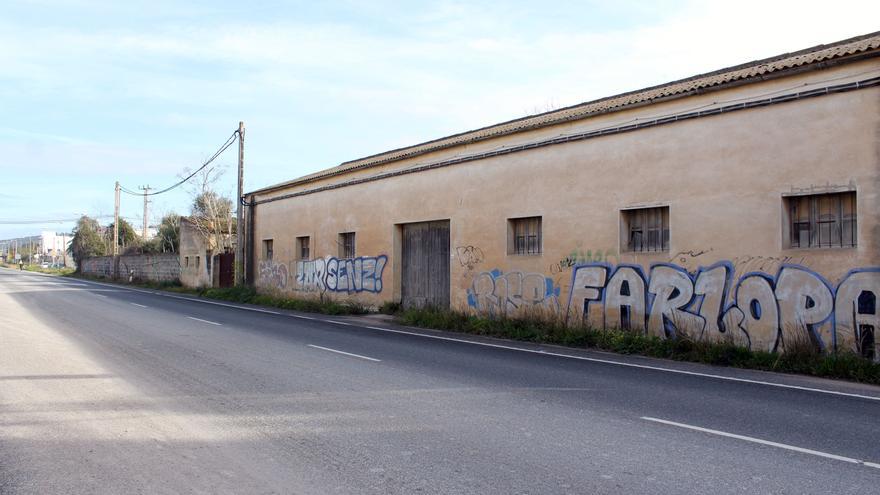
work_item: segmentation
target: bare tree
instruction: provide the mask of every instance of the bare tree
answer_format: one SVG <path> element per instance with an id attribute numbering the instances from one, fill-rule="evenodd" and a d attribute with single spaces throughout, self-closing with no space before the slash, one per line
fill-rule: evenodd
<path id="1" fill-rule="evenodd" d="M 209 250 L 218 252 L 231 251 L 234 246 L 235 221 L 234 216 L 235 211 L 233 203 L 229 196 L 216 191 L 227 166 L 221 165 L 207 167 L 196 174 L 189 183 L 189 191 L 192 198 L 190 222 L 203 239 Z M 184 170 L 184 177 L 191 172 Z"/>

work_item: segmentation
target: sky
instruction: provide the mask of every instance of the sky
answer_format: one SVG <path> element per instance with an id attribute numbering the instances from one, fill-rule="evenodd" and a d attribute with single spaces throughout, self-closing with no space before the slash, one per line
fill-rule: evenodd
<path id="1" fill-rule="evenodd" d="M 369 155 L 524 116 L 880 30 L 880 2 L 740 1 L 534 1 L 296 1 L 154 0 L 150 1 L 2 0 L 0 34 L 0 239 L 35 234 L 43 230 L 69 231 L 80 214 L 98 216 L 103 225 L 112 222 L 115 180 L 134 192 L 139 186 L 167 187 L 208 158 L 245 121 L 245 191 L 250 191 Z M 188 214 L 192 188 L 182 187 L 153 197 L 148 222 L 155 225 L 164 213 Z M 233 198 L 235 192 L 237 145 L 213 162 L 225 171 L 215 188 Z M 123 194 L 121 215 L 138 227 L 143 221 L 143 198 Z"/>

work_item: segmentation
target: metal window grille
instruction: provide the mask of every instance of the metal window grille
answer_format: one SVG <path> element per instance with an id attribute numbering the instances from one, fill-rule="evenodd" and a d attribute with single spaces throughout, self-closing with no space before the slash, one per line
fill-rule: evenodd
<path id="1" fill-rule="evenodd" d="M 669 251 L 669 207 L 652 207 L 624 211 L 628 233 L 627 250 L 631 252 L 654 252 Z"/>
<path id="2" fill-rule="evenodd" d="M 542 232 L 541 217 L 530 217 L 526 218 L 511 219 L 512 235 L 513 246 L 510 250 L 511 254 L 521 255 L 538 254 L 542 253 Z"/>
<path id="3" fill-rule="evenodd" d="M 789 199 L 790 229 L 790 248 L 813 248 L 852 247 L 856 246 L 857 236 L 856 198 L 854 192 L 845 192 L 794 197 Z"/>
<path id="4" fill-rule="evenodd" d="M 340 247 L 340 257 L 347 259 L 353 258 L 356 256 L 355 243 L 355 233 L 352 232 L 348 233 L 343 233 L 339 234 L 340 239 L 339 243 Z"/>
<path id="5" fill-rule="evenodd" d="M 298 237 L 297 242 L 299 247 L 299 251 L 300 259 L 310 259 L 310 238 L 306 236 L 307 237 Z"/>
<path id="6" fill-rule="evenodd" d="M 274 252 L 273 247 L 273 240 L 263 240 L 264 250 L 264 256 L 265 260 L 270 261 L 273 259 Z"/>

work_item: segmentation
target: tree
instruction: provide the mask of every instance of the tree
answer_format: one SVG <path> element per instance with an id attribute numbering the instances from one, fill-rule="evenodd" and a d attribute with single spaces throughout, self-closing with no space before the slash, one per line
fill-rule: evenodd
<path id="1" fill-rule="evenodd" d="M 130 223 L 124 219 L 120 218 L 119 225 L 118 244 L 120 248 L 120 253 L 124 253 L 128 249 L 134 247 L 139 247 L 140 243 L 140 239 L 137 233 Z M 104 233 L 104 240 L 107 247 L 107 252 L 112 253 L 113 240 L 114 234 L 114 224 L 110 223 Z"/>
<path id="2" fill-rule="evenodd" d="M 222 166 L 208 167 L 197 174 L 190 190 L 193 200 L 191 207 L 190 221 L 203 238 L 209 247 L 209 251 L 228 251 L 233 249 L 233 234 L 235 233 L 234 204 L 230 198 L 217 192 L 215 188 L 224 171 Z"/>
<path id="3" fill-rule="evenodd" d="M 165 253 L 174 253 L 179 251 L 180 231 L 180 216 L 173 212 L 163 216 L 157 231 L 157 235 L 148 243 L 144 244 L 144 252 Z"/>
<path id="4" fill-rule="evenodd" d="M 77 270 L 81 270 L 81 261 L 87 258 L 97 256 L 101 256 L 106 254 L 106 246 L 99 232 L 100 228 L 98 222 L 94 219 L 84 215 L 78 220 L 70 246 L 68 248 L 68 252 L 74 260 L 77 266 Z"/>

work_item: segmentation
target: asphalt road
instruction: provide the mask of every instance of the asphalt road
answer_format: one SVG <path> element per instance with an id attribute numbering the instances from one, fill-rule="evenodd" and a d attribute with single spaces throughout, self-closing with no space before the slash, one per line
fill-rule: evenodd
<path id="1" fill-rule="evenodd" d="M 398 327 L 373 318 L 333 318 L 279 311 L 257 311 L 80 281 L 0 270 L 0 493 L 503 493 L 877 493 L 880 480 L 880 424 L 880 388 L 853 384 L 491 340 Z"/>

